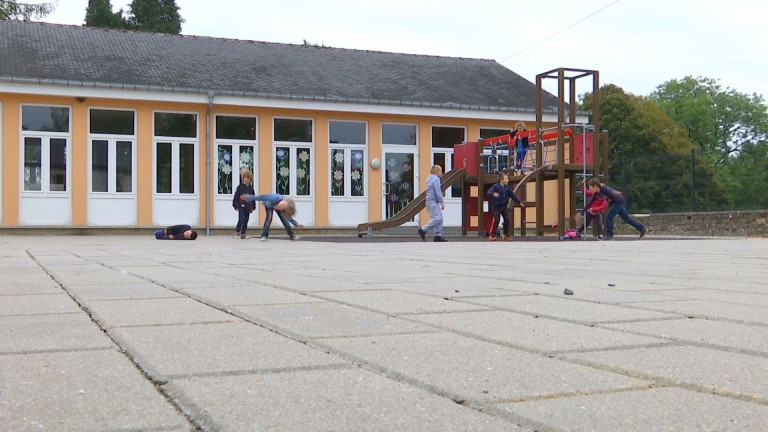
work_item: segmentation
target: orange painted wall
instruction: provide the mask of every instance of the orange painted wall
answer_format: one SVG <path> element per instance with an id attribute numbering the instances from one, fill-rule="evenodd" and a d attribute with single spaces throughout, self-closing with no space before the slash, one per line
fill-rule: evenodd
<path id="1" fill-rule="evenodd" d="M 11 94 L 3 93 L 0 97 L 3 103 L 2 214 L 2 224 L 11 226 L 19 224 L 19 106 L 24 103 L 66 105 L 72 107 L 72 224 L 78 226 L 87 225 L 88 205 L 87 115 L 89 107 L 135 109 L 137 114 L 137 226 L 152 226 L 153 186 L 153 112 L 159 110 L 198 113 L 198 124 L 200 225 L 206 225 L 206 196 L 215 196 L 216 188 L 215 178 L 207 172 L 206 141 L 206 117 L 207 103 L 180 103 L 89 98 L 79 103 L 76 98 Z M 424 191 L 431 164 L 431 131 L 433 125 L 465 127 L 468 140 L 477 140 L 480 127 L 511 129 L 516 120 L 506 121 L 435 117 L 417 117 L 401 115 L 282 109 L 220 105 L 215 100 L 211 116 L 211 128 L 217 114 L 253 115 L 258 117 L 258 142 L 259 148 L 258 193 L 273 193 L 273 181 L 272 127 L 274 117 L 310 118 L 314 120 L 315 177 L 314 194 L 316 210 L 315 219 L 317 226 L 329 226 L 329 175 L 328 120 L 365 121 L 368 126 L 368 220 L 380 220 L 382 213 L 382 195 L 383 168 L 374 169 L 369 166 L 372 159 L 382 159 L 381 138 L 381 124 L 390 123 L 418 123 L 419 179 L 419 191 Z M 214 136 L 210 146 L 210 167 L 215 173 L 217 162 Z M 428 220 L 429 214 L 425 211 L 421 213 L 422 224 Z M 210 177 L 210 189 L 207 195 L 204 187 Z M 263 219 L 263 208 L 259 206 L 259 220 Z M 554 215 L 556 210 L 548 205 Z M 211 208 L 211 218 L 215 217 Z"/>

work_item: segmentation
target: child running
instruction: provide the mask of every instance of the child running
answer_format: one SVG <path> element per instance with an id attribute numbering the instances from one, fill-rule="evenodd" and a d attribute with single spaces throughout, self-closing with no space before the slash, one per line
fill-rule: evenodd
<path id="1" fill-rule="evenodd" d="M 587 201 L 584 211 L 584 220 L 577 229 L 576 233 L 578 237 L 581 237 L 584 230 L 593 222 L 596 233 L 597 240 L 603 240 L 604 238 L 602 222 L 600 215 L 608 208 L 608 202 L 601 194 L 596 194 L 590 189 L 586 187 L 585 181 L 582 181 L 581 185 L 583 193 L 586 195 Z"/>
<path id="2" fill-rule="evenodd" d="M 632 226 L 640 232 L 639 238 L 641 239 L 647 234 L 648 230 L 645 226 L 630 216 L 627 211 L 626 206 L 626 200 L 621 192 L 603 184 L 596 178 L 591 178 L 588 183 L 588 187 L 594 194 L 592 200 L 596 200 L 598 196 L 602 195 L 609 201 L 610 205 L 606 218 L 606 235 L 605 240 L 612 240 L 614 235 L 614 219 L 617 215 L 626 223 Z"/>

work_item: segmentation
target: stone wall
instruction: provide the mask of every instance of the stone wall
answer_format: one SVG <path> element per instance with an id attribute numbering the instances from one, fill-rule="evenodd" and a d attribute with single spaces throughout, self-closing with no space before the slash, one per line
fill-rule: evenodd
<path id="1" fill-rule="evenodd" d="M 768 236 L 768 210 L 748 211 L 700 212 L 692 213 L 676 213 L 633 215 L 636 219 L 650 228 L 652 234 L 667 235 L 714 236 L 737 236 L 741 237 L 758 236 Z M 634 228 L 624 223 L 618 216 L 615 220 L 616 235 L 630 235 L 638 233 Z"/>

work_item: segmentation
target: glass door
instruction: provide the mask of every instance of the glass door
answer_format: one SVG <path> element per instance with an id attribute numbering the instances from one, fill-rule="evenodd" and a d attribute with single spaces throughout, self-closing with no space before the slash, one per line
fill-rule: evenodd
<path id="1" fill-rule="evenodd" d="M 384 175 L 383 193 L 384 205 L 384 218 L 388 219 L 396 215 L 412 201 L 416 195 L 416 191 L 418 176 L 415 171 L 417 163 L 417 159 L 414 151 L 388 151 L 384 150 L 384 166 L 385 170 Z M 413 218 L 409 224 L 413 224 L 415 220 Z"/>

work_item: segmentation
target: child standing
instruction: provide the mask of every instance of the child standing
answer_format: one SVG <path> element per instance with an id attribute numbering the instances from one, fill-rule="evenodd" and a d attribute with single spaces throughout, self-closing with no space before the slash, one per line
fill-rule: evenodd
<path id="1" fill-rule="evenodd" d="M 434 242 L 447 242 L 443 237 L 443 222 L 442 211 L 445 207 L 443 197 L 443 193 L 441 185 L 442 169 L 441 165 L 433 165 L 431 169 L 431 175 L 427 178 L 426 199 L 426 206 L 431 218 L 430 222 L 426 226 L 418 228 L 418 233 L 422 240 L 426 242 L 426 232 L 434 229 Z"/>
<path id="2" fill-rule="evenodd" d="M 254 195 L 255 192 L 251 184 L 253 179 L 253 175 L 250 170 L 244 169 L 241 174 L 242 181 L 235 191 L 232 204 L 235 210 L 238 211 L 238 221 L 234 238 L 247 239 L 246 233 L 250 216 L 250 214 L 255 210 L 255 203 L 248 201 L 241 201 L 240 198 L 243 195 Z"/>
<path id="3" fill-rule="evenodd" d="M 510 140 L 516 143 L 515 171 L 522 171 L 522 167 L 529 147 L 529 140 L 527 136 L 522 136 L 521 132 L 527 131 L 523 122 L 516 122 L 514 129 L 510 134 Z"/>
<path id="4" fill-rule="evenodd" d="M 495 241 L 499 235 L 498 230 L 501 217 L 504 221 L 502 240 L 509 240 L 510 226 L 508 205 L 510 198 L 518 203 L 524 211 L 525 206 L 521 200 L 514 193 L 509 183 L 509 178 L 508 174 L 504 173 L 499 175 L 499 183 L 494 184 L 488 191 L 487 195 L 492 198 L 492 205 L 494 221 L 489 238 L 490 241 Z"/>
<path id="5" fill-rule="evenodd" d="M 587 196 L 587 203 L 584 210 L 584 220 L 576 230 L 577 236 L 581 237 L 583 231 L 593 222 L 597 234 L 596 235 L 599 240 L 604 239 L 602 221 L 600 215 L 608 206 L 608 201 L 600 194 L 596 194 L 590 189 L 586 187 L 585 180 L 581 184 L 583 193 Z"/>
<path id="6" fill-rule="evenodd" d="M 594 193 L 593 200 L 595 200 L 598 194 L 602 195 L 609 201 L 610 205 L 606 218 L 606 235 L 605 240 L 612 240 L 614 235 L 614 219 L 617 215 L 627 224 L 631 225 L 640 232 L 639 238 L 643 238 L 647 233 L 648 229 L 642 224 L 630 216 L 626 209 L 626 202 L 623 194 L 619 191 L 603 184 L 596 178 L 591 178 L 588 183 L 589 189 Z"/>
<path id="7" fill-rule="evenodd" d="M 259 195 L 248 194 L 240 196 L 240 201 L 262 201 L 265 207 L 266 215 L 261 236 L 260 241 L 268 241 L 270 227 L 273 217 L 273 211 L 277 214 L 285 228 L 290 240 L 297 240 L 299 237 L 295 235 L 291 225 L 297 228 L 303 228 L 303 225 L 299 224 L 293 217 L 296 211 L 294 201 L 279 194 L 271 194 Z"/>

